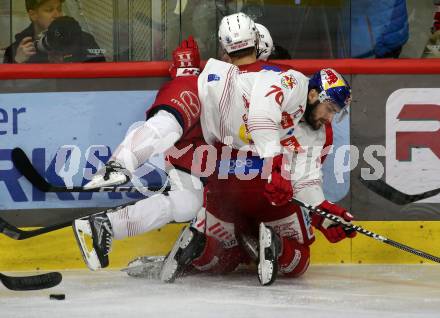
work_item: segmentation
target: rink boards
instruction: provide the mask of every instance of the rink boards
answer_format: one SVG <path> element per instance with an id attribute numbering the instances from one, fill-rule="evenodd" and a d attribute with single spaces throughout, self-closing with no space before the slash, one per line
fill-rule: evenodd
<path id="1" fill-rule="evenodd" d="M 0 71 L 0 216 L 17 226 L 39 226 L 60 223 L 81 215 L 136 199 L 133 193 L 90 194 L 44 193 L 38 191 L 16 171 L 10 159 L 11 148 L 22 147 L 47 180 L 59 184 L 61 180 L 54 158 L 60 148 L 69 147 L 79 155 L 78 166 L 69 165 L 70 170 L 63 171 L 71 176 L 74 184 L 83 184 L 87 166 L 98 154 L 101 161 L 105 160 L 124 135 L 128 127 L 136 120 L 143 120 L 145 111 L 154 99 L 155 92 L 168 78 L 168 62 L 148 62 L 144 63 L 105 63 L 93 65 L 70 64 L 52 68 L 45 65 L 4 65 Z M 349 209 L 364 228 L 410 246 L 440 256 L 440 195 L 408 205 L 400 206 L 392 203 L 372 192 L 359 182 L 358 177 L 363 173 L 377 173 L 380 178 L 404 193 L 413 194 L 440 187 L 440 147 L 438 142 L 440 117 L 440 60 L 351 60 L 299 60 L 283 61 L 305 74 L 311 74 L 320 68 L 332 67 L 344 74 L 352 86 L 353 98 L 349 117 L 345 121 L 349 128 L 335 126 L 335 144 L 340 143 L 326 160 L 324 180 L 326 197 Z M 26 241 L 16 241 L 0 236 L 0 270 L 85 268 L 70 228 Z M 318 234 L 317 240 L 312 247 L 312 264 L 334 263 L 398 263 L 415 264 L 424 260 L 363 236 L 331 245 Z M 170 225 L 160 231 L 115 243 L 111 258 L 112 267 L 122 267 L 135 256 L 167 253 L 181 225 Z"/>
<path id="2" fill-rule="evenodd" d="M 4 236 L 0 236 L 0 271 L 64 269 L 86 269 L 84 265 L 71 228 L 68 228 L 23 241 L 16 241 Z M 312 247 L 312 264 L 412 264 L 429 263 L 429 261 L 399 250 L 368 237 L 359 234 L 356 238 L 335 244 L 328 243 L 323 236 L 317 233 L 317 238 Z M 355 223 L 366 229 L 394 240 L 437 256 L 440 256 L 440 221 L 360 221 Z M 179 224 L 171 224 L 159 230 L 136 237 L 114 242 L 113 249 L 110 255 L 111 268 L 122 268 L 131 260 L 137 256 L 154 255 L 163 255 L 168 252 L 183 225 Z"/>

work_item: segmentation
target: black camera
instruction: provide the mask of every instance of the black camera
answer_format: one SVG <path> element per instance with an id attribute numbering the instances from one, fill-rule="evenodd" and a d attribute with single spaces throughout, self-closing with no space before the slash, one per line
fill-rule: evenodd
<path id="1" fill-rule="evenodd" d="M 68 52 L 73 50 L 81 45 L 82 30 L 78 22 L 73 17 L 64 16 L 55 19 L 49 26 L 47 31 L 43 33 L 41 37 L 34 42 L 37 51 L 48 52 Z"/>

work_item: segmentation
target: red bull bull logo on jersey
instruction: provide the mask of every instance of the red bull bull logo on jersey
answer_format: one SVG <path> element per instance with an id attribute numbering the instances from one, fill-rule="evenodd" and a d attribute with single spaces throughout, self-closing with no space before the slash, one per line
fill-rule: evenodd
<path id="1" fill-rule="evenodd" d="M 293 89 L 297 84 L 297 82 L 295 78 L 291 75 L 282 75 L 281 80 L 281 85 L 286 88 L 289 89 Z"/>

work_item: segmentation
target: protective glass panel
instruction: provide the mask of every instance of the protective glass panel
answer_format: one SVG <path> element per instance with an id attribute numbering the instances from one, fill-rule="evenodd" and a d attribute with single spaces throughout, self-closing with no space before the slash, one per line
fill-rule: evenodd
<path id="1" fill-rule="evenodd" d="M 169 60 L 173 50 L 183 39 L 192 34 L 198 42 L 202 58 L 218 57 L 222 52 L 217 39 L 218 25 L 224 16 L 241 11 L 268 28 L 277 48 L 275 58 L 279 59 L 300 58 L 312 59 L 345 58 L 389 58 L 402 57 L 407 58 L 438 57 L 440 44 L 440 1 L 436 0 L 325 0 L 92 0 L 62 0 L 62 13 L 52 10 L 59 5 L 60 0 L 0 0 L 0 55 L 9 54 L 5 62 L 73 62 L 96 61 L 136 61 Z M 52 24 L 54 36 L 48 37 L 46 45 L 36 46 L 49 22 L 58 15 L 65 15 L 75 19 L 55 28 Z M 32 46 L 44 51 L 44 58 L 31 58 L 35 53 Z M 18 47 L 25 36 L 32 38 L 25 49 Z M 80 28 L 82 36 L 74 38 Z M 55 36 L 61 32 L 63 36 L 61 40 Z M 55 53 L 56 49 L 63 51 L 61 55 Z M 31 4 L 41 4 L 33 9 Z M 12 44 L 11 53 L 6 49 Z M 77 57 L 77 50 L 84 51 Z"/>

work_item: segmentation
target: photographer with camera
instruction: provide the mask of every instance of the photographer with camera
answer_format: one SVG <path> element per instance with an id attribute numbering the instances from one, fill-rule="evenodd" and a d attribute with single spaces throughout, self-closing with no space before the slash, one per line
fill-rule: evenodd
<path id="1" fill-rule="evenodd" d="M 92 35 L 83 31 L 78 23 L 74 18 L 63 15 L 62 8 L 62 3 L 65 0 L 26 0 L 26 9 L 32 24 L 21 32 L 15 35 L 16 41 L 9 46 L 5 51 L 3 63 L 55 63 L 78 62 L 104 62 L 105 58 L 102 51 L 99 47 Z"/>

